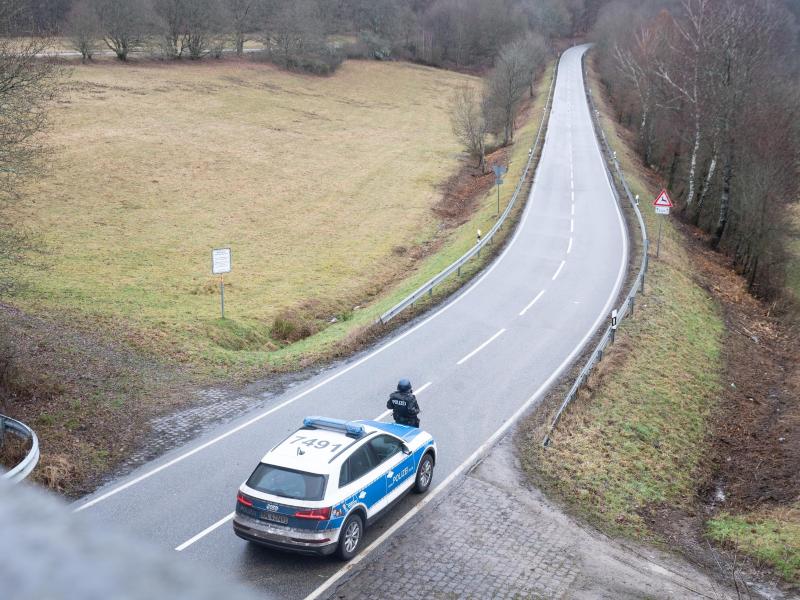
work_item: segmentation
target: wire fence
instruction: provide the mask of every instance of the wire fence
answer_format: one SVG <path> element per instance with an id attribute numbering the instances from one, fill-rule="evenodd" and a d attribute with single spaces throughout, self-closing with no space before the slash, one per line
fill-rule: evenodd
<path id="1" fill-rule="evenodd" d="M 420 287 L 380 316 L 378 322 L 384 325 L 404 310 L 427 295 L 432 296 L 434 287 L 438 285 L 454 273 L 461 275 L 461 269 L 473 256 L 480 255 L 481 249 L 491 242 L 510 214 L 524 185 L 533 163 L 537 155 L 537 151 L 551 103 L 558 70 L 558 58 L 555 65 L 546 103 L 536 137 L 529 151 L 528 159 L 511 198 L 507 206 L 490 231 L 464 254 L 451 264 Z"/>
<path id="2" fill-rule="evenodd" d="M 604 167 L 611 183 L 611 187 L 617 203 L 621 205 L 621 200 L 617 191 L 616 182 L 622 187 L 636 215 L 642 235 L 642 257 L 638 274 L 622 304 L 611 314 L 611 324 L 607 326 L 597 345 L 576 378 L 555 415 L 542 444 L 545 448 L 550 442 L 550 438 L 564 411 L 573 400 L 587 379 L 595 365 L 600 362 L 606 349 L 614 340 L 616 329 L 623 319 L 634 311 L 636 296 L 640 293 L 644 294 L 645 278 L 648 267 L 648 258 L 649 240 L 643 218 L 636 199 L 632 194 L 616 157 L 616 152 L 612 150 L 599 121 L 599 113 L 594 102 L 587 78 L 584 53 L 581 60 L 584 83 L 593 123 L 602 144 L 602 150 L 613 166 L 614 174 L 608 169 L 608 165 L 604 160 Z"/>

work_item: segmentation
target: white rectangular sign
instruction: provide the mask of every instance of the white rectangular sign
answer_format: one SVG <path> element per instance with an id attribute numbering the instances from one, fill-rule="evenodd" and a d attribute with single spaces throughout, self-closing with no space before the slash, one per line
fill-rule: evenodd
<path id="1" fill-rule="evenodd" d="M 231 272 L 231 248 L 212 249 L 212 274 L 219 274 Z"/>
<path id="2" fill-rule="evenodd" d="M 655 213 L 658 214 L 662 214 L 666 215 L 670 214 L 670 207 L 666 206 L 655 206 Z"/>

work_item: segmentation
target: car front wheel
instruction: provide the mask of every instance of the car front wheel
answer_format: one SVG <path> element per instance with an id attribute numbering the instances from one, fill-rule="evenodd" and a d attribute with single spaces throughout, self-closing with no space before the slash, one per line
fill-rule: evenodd
<path id="1" fill-rule="evenodd" d="M 420 463 L 418 468 L 414 487 L 414 491 L 421 494 L 427 491 L 430 486 L 433 476 L 434 462 L 431 454 L 425 454 Z"/>
<path id="2" fill-rule="evenodd" d="M 352 514 L 346 520 L 342 529 L 339 545 L 337 549 L 337 553 L 340 559 L 347 561 L 353 558 L 357 553 L 360 547 L 362 541 L 364 530 L 364 525 L 362 517 L 358 514 Z"/>

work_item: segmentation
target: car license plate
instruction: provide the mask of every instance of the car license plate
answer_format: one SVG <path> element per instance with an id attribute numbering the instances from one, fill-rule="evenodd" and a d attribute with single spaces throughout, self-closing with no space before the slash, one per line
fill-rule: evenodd
<path id="1" fill-rule="evenodd" d="M 262 512 L 261 518 L 264 520 L 282 524 L 288 524 L 288 516 L 280 514 L 269 512 Z"/>

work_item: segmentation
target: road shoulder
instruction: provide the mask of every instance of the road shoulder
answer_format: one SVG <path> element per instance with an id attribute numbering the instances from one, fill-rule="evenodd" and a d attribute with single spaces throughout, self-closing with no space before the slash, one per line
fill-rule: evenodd
<path id="1" fill-rule="evenodd" d="M 735 597 L 687 562 L 663 552 L 636 545 L 618 543 L 567 515 L 545 498 L 540 491 L 527 484 L 514 454 L 513 437 L 511 433 L 469 474 L 455 482 L 437 503 L 426 510 L 389 540 L 327 597 L 342 600 L 354 600 L 385 597 L 387 589 L 392 589 L 392 595 L 407 598 L 573 598 L 577 599 L 692 598 L 718 598 Z"/>

